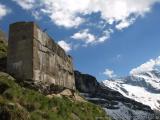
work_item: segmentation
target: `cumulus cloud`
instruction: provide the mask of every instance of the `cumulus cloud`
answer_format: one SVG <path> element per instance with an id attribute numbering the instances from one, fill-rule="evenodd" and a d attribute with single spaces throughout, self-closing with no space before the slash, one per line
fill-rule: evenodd
<path id="1" fill-rule="evenodd" d="M 65 41 L 62 40 L 57 43 L 67 52 L 69 52 L 71 49 L 71 45 L 70 44 L 65 42 Z"/>
<path id="2" fill-rule="evenodd" d="M 90 33 L 89 29 L 86 29 L 82 30 L 72 35 L 71 38 L 76 39 L 74 40 L 79 40 L 84 41 L 86 45 L 90 44 L 94 44 L 101 43 L 105 41 L 110 38 L 110 34 L 113 33 L 113 30 L 111 29 L 103 31 L 102 36 L 98 37 L 93 34 Z"/>
<path id="3" fill-rule="evenodd" d="M 108 30 L 103 31 L 103 35 L 98 38 L 97 43 L 101 43 L 109 39 L 111 35 L 113 32 L 113 30 L 112 29 L 108 29 Z"/>
<path id="4" fill-rule="evenodd" d="M 51 22 L 58 26 L 60 26 L 66 28 L 82 28 L 84 29 L 79 29 L 79 32 L 75 33 L 71 38 L 82 41 L 86 44 L 84 46 L 88 45 L 89 44 L 93 44 L 102 43 L 109 39 L 112 33 L 116 30 L 122 30 L 129 27 L 130 25 L 134 24 L 136 20 L 138 17 L 142 17 L 146 15 L 146 13 L 150 12 L 152 7 L 155 3 L 160 3 L 160 0 L 11 0 L 15 2 L 24 9 L 30 11 L 35 18 L 35 19 L 39 19 L 45 17 L 49 18 Z M 92 17 L 97 13 L 99 18 L 96 19 L 101 22 L 95 25 L 94 21 Z M 91 33 L 92 28 L 98 30 L 99 28 L 99 32 L 92 31 Z"/>
<path id="5" fill-rule="evenodd" d="M 137 74 L 145 72 L 150 71 L 157 69 L 160 65 L 160 55 L 159 57 L 155 59 L 151 59 L 145 63 L 136 68 L 133 68 L 130 72 L 131 76 L 133 74 Z"/>
<path id="6" fill-rule="evenodd" d="M 11 0 L 15 2 L 23 8 L 23 9 L 28 10 L 32 9 L 35 5 L 36 1 L 37 0 Z"/>
<path id="7" fill-rule="evenodd" d="M 86 44 L 95 42 L 96 39 L 94 35 L 90 33 L 89 34 L 89 29 L 85 29 L 85 30 L 80 31 L 76 33 L 72 36 L 70 37 L 77 40 L 80 40 L 85 41 Z"/>
<path id="8" fill-rule="evenodd" d="M 88 3 L 87 0 L 83 1 L 79 0 L 45 0 L 41 3 L 43 3 L 43 8 L 41 10 L 42 13 L 48 16 L 51 20 L 52 21 L 57 25 L 59 26 L 63 26 L 67 28 L 76 27 L 78 26 L 85 21 L 84 18 L 80 17 L 79 15 L 84 12 L 87 7 Z"/>
<path id="9" fill-rule="evenodd" d="M 120 22 L 120 23 L 115 26 L 117 28 L 115 29 L 121 30 L 128 27 L 135 22 L 136 18 L 133 18 L 129 20 L 124 20 Z"/>
<path id="10" fill-rule="evenodd" d="M 117 76 L 114 72 L 115 71 L 108 69 L 104 69 L 106 70 L 102 73 L 105 75 L 110 78 L 113 78 Z"/>
<path id="11" fill-rule="evenodd" d="M 6 5 L 0 4 L 0 19 L 1 19 L 5 16 L 10 12 L 10 9 L 5 6 Z"/>
<path id="12" fill-rule="evenodd" d="M 37 2 L 36 0 L 12 0 L 18 3 L 22 8 L 27 9 L 32 9 L 36 2 L 37 7 L 40 13 L 42 13 L 47 16 L 56 24 L 60 26 L 69 27 L 76 27 L 85 22 L 85 17 L 82 16 L 86 15 L 90 15 L 90 14 L 99 12 L 102 19 L 106 21 L 106 24 L 111 24 L 115 23 L 116 28 L 119 29 L 125 28 L 131 25 L 134 21 L 130 20 L 139 16 L 144 16 L 145 14 L 146 13 L 150 11 L 153 4 L 157 2 L 160 2 L 160 0 L 42 0 Z"/>
<path id="13" fill-rule="evenodd" d="M 139 16 L 144 16 L 145 14 L 146 13 L 150 11 L 153 4 L 157 2 L 160 2 L 159 0 L 103 0 L 98 2 L 98 0 L 96 0 L 99 7 L 100 8 L 98 8 L 101 13 L 101 17 L 106 20 L 107 23 L 111 24 L 115 23 L 115 25 L 119 25 L 118 24 L 124 28 L 129 26 L 133 22 L 132 19 L 137 18 Z M 119 26 L 118 28 L 120 28 Z"/>

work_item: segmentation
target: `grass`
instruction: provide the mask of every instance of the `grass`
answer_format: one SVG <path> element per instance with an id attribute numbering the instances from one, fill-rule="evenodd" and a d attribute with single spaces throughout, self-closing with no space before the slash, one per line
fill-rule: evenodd
<path id="1" fill-rule="evenodd" d="M 80 102 L 70 99 L 66 97 L 54 97 L 51 99 L 36 91 L 22 87 L 14 81 L 10 75 L 4 74 L 0 72 L 0 120 L 111 120 L 106 115 L 104 111 L 100 107 L 88 102 Z M 7 58 L 7 44 L 3 43 L 5 41 L 0 39 L 0 64 L 2 68 L 6 66 L 3 63 L 3 59 L 6 60 L 3 58 Z M 0 38 L 4 38 L 3 34 L 2 33 L 0 29 Z"/>
<path id="2" fill-rule="evenodd" d="M 2 75 L 2 72 L 0 75 L 0 112 L 1 120 L 111 120 L 106 115 L 104 111 L 100 107 L 88 102 L 80 102 L 72 100 L 66 97 L 62 97 L 62 98 L 58 97 L 54 97 L 51 99 L 38 92 L 19 86 L 16 82 L 6 75 Z"/>

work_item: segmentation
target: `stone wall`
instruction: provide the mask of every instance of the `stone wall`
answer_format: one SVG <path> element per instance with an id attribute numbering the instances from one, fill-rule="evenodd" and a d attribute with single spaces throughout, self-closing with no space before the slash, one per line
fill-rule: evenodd
<path id="1" fill-rule="evenodd" d="M 16 78 L 19 79 L 32 79 L 33 77 L 33 69 L 32 71 L 33 65 L 33 60 L 32 62 L 33 56 L 33 24 L 31 23 L 19 22 L 21 23 L 15 23 L 11 25 L 10 26 L 9 32 L 8 49 L 7 67 L 8 72 Z"/>
<path id="2" fill-rule="evenodd" d="M 56 85 L 57 85 L 72 89 L 75 89 L 75 84 L 73 68 L 72 62 L 72 58 L 66 54 L 64 50 L 57 44 L 55 43 L 53 39 L 39 28 L 35 23 L 31 22 L 20 22 L 10 25 L 9 39 L 8 60 L 7 65 L 8 63 L 8 72 L 16 77 L 16 78 L 24 80 L 34 81 L 35 84 Z"/>

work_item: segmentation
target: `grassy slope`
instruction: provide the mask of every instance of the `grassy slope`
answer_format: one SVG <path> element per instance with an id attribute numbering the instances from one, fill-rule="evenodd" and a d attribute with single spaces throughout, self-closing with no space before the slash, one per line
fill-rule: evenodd
<path id="1" fill-rule="evenodd" d="M 43 95 L 37 92 L 20 86 L 13 80 L 9 76 L 3 75 L 2 75 L 0 71 L 0 120 L 111 120 L 100 107 L 90 103 L 85 102 L 87 103 L 82 102 L 74 101 L 65 97 L 61 98 L 55 97 L 51 99 L 50 99 Z M 7 48 L 6 39 L 4 34 L 0 29 L 0 63 L 2 58 L 6 58 L 7 56 Z M 0 68 L 2 67 L 1 65 Z M 98 118 L 100 119 L 95 119 Z"/>
<path id="2" fill-rule="evenodd" d="M 98 120 L 95 118 L 102 118 L 99 120 L 110 120 L 108 119 L 110 118 L 106 117 L 105 113 L 100 107 L 87 102 L 81 102 L 75 101 L 65 97 L 59 98 L 60 97 L 55 97 L 51 99 L 50 99 L 43 95 L 38 92 L 19 86 L 12 78 L 11 76 L 4 74 L 0 72 L 0 120 Z M 7 57 L 7 45 L 5 42 L 5 38 L 2 31 L 0 29 L 0 59 L 3 58 Z"/>
<path id="3" fill-rule="evenodd" d="M 98 120 L 95 118 L 100 117 L 101 119 L 99 120 L 109 120 L 109 118 L 105 116 L 105 112 L 99 107 L 90 103 L 86 102 L 81 102 L 70 100 L 70 99 L 66 97 L 58 98 L 60 97 L 55 97 L 51 99 L 50 99 L 43 95 L 38 92 L 19 86 L 16 82 L 9 77 L 5 75 L 1 75 L 3 73 L 0 73 L 0 111 L 1 120 L 7 120 L 5 119 L 11 120 L 9 119 L 16 120 Z"/>

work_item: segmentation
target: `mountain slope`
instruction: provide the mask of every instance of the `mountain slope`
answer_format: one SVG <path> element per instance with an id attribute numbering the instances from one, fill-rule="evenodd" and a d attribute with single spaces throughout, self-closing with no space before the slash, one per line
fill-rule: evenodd
<path id="1" fill-rule="evenodd" d="M 108 115 L 112 117 L 113 120 L 156 120 L 154 116 L 155 115 L 153 110 L 148 106 L 142 104 L 126 97 L 125 97 L 120 93 L 107 87 L 102 84 L 98 83 L 95 77 L 91 76 L 92 75 L 83 74 L 77 71 L 75 71 L 75 75 L 76 81 L 75 79 L 76 85 L 80 86 L 76 88 L 78 88 L 78 89 L 85 98 L 89 101 L 102 106 L 105 110 Z"/>
<path id="2" fill-rule="evenodd" d="M 103 84 L 108 87 L 114 90 L 118 91 L 123 95 L 127 97 L 135 100 L 149 106 L 154 110 L 159 110 L 160 112 L 160 72 L 157 70 L 154 70 L 150 71 L 137 74 L 122 78 L 113 80 L 109 80 L 103 81 Z"/>
<path id="3" fill-rule="evenodd" d="M 103 120 L 110 120 L 110 118 L 106 115 L 104 110 L 100 107 L 86 101 L 85 100 L 81 101 L 77 100 L 81 98 L 77 93 L 70 94 L 66 96 L 65 94 L 69 94 L 64 92 L 68 91 L 67 90 L 62 91 L 62 94 L 55 94 L 46 96 L 36 91 L 30 89 L 26 86 L 24 87 L 18 83 L 18 81 L 8 74 L 1 71 L 6 71 L 7 48 L 6 40 L 4 35 L 2 31 L 0 29 L 0 120 L 97 120 L 97 118 L 103 118 Z M 58 89 L 57 87 L 54 89 Z"/>
<path id="4" fill-rule="evenodd" d="M 88 102 L 82 102 L 74 100 L 72 97 L 67 97 L 62 95 L 61 97 L 56 96 L 48 97 L 38 92 L 23 87 L 16 83 L 16 80 L 6 73 L 0 72 L 0 120 L 95 120 L 99 117 L 103 118 L 103 120 L 111 120 L 106 115 L 104 111 L 100 107 Z"/>

